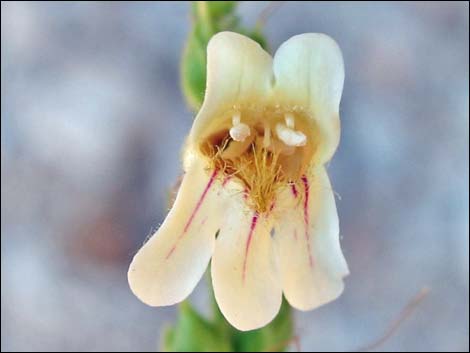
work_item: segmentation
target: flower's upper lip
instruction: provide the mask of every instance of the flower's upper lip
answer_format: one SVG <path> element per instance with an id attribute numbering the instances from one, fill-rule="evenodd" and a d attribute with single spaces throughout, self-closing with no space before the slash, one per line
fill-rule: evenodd
<path id="1" fill-rule="evenodd" d="M 294 36 L 280 46 L 273 58 L 254 41 L 237 33 L 229 32 L 220 32 L 213 37 L 208 44 L 206 93 L 203 105 L 194 122 L 189 141 L 197 145 L 201 138 L 218 128 L 218 118 L 226 111 L 236 106 L 245 106 L 254 105 L 261 108 L 267 106 L 301 107 L 305 110 L 321 132 L 322 140 L 319 153 L 322 164 L 331 158 L 339 142 L 339 108 L 344 78 L 344 69 L 341 51 L 334 40 L 325 34 L 310 33 Z"/>

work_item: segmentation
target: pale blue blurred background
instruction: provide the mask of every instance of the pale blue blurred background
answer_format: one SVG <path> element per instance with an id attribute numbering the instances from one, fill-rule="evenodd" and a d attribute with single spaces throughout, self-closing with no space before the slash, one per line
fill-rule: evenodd
<path id="1" fill-rule="evenodd" d="M 129 292 L 125 273 L 132 254 L 165 216 L 167 191 L 180 173 L 179 152 L 193 117 L 186 107 L 179 86 L 179 59 L 190 24 L 189 4 L 184 2 L 58 3 L 1 2 L 1 350 L 66 350 L 149 351 L 157 349 L 161 329 L 176 318 L 176 308 L 153 309 L 142 304 Z M 469 13 L 468 3 L 345 3 L 287 2 L 270 17 L 265 30 L 273 50 L 295 33 L 326 32 L 337 40 L 343 51 L 346 68 L 346 80 L 341 112 L 343 141 L 329 168 L 338 199 L 344 251 L 351 270 L 344 295 L 335 302 L 310 313 L 296 313 L 302 350 L 353 350 L 379 337 L 408 301 L 425 285 L 431 289 L 429 296 L 417 310 L 383 346 L 383 350 L 469 351 Z M 267 2 L 243 2 L 239 9 L 246 24 L 253 24 Z M 190 298 L 204 309 L 206 298 L 203 285 Z"/>

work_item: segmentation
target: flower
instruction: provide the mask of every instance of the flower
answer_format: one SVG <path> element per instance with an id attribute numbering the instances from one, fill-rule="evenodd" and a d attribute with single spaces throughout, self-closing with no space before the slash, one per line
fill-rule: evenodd
<path id="1" fill-rule="evenodd" d="M 183 153 L 184 176 L 174 204 L 160 228 L 135 256 L 130 266 L 128 277 L 131 289 L 143 302 L 153 306 L 171 305 L 183 300 L 192 292 L 212 258 L 211 270 L 215 298 L 226 319 L 239 330 L 250 330 L 266 325 L 274 318 L 280 308 L 283 292 L 290 305 L 301 310 L 310 310 L 337 298 L 343 290 L 343 277 L 348 274 L 348 268 L 340 247 L 338 218 L 333 193 L 324 165 L 333 155 L 338 145 L 340 132 L 339 107 L 344 78 L 342 54 L 334 40 L 323 34 L 311 33 L 294 36 L 280 47 L 273 58 L 251 39 L 233 32 L 222 32 L 215 35 L 208 44 L 207 85 L 204 102 L 194 122 Z"/>

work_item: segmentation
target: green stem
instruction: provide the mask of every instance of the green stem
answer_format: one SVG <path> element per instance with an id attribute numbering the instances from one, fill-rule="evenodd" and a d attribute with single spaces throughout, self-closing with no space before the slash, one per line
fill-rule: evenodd
<path id="1" fill-rule="evenodd" d="M 205 38 L 209 39 L 215 32 L 215 31 L 211 16 L 208 3 L 207 1 L 196 1 L 196 7 L 197 17 L 199 18 Z"/>

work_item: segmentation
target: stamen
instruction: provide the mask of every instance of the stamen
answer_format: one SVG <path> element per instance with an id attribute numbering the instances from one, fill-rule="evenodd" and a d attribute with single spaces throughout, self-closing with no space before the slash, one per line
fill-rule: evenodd
<path id="1" fill-rule="evenodd" d="M 279 139 L 289 146 L 304 146 L 306 143 L 306 136 L 302 132 L 293 130 L 281 124 L 277 124 L 276 127 L 276 132 Z"/>
<path id="2" fill-rule="evenodd" d="M 251 134 L 249 126 L 243 123 L 239 123 L 231 128 L 229 131 L 229 133 L 232 139 L 236 141 L 241 142 L 243 141 Z"/>
<path id="3" fill-rule="evenodd" d="M 294 129 L 295 127 L 295 122 L 294 117 L 292 113 L 286 113 L 284 119 L 285 117 L 285 122 L 287 127 L 291 129 Z"/>
<path id="4" fill-rule="evenodd" d="M 269 126 L 265 126 L 264 129 L 263 147 L 267 148 L 268 147 L 270 146 L 271 142 L 271 131 Z"/>
<path id="5" fill-rule="evenodd" d="M 241 120 L 241 113 L 238 111 L 234 113 L 232 117 L 232 122 L 233 126 L 236 126 L 240 124 Z"/>

